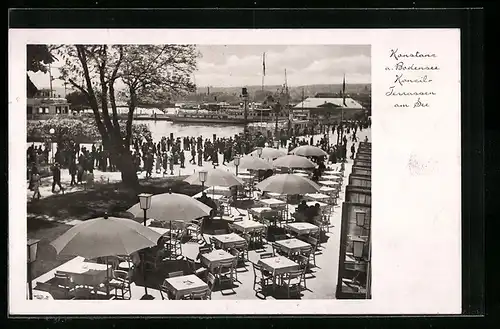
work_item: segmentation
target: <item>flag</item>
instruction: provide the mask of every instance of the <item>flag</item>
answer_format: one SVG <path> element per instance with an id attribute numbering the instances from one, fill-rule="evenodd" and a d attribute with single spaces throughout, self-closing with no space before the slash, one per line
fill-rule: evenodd
<path id="1" fill-rule="evenodd" d="M 262 63 L 263 67 L 263 76 L 265 76 L 265 68 L 266 70 L 265 63 L 265 51 L 263 54 L 263 65 Z"/>
<path id="2" fill-rule="evenodd" d="M 343 83 L 342 90 L 343 102 L 343 106 L 347 106 L 345 100 L 345 92 L 346 84 L 345 79 L 345 75 L 344 73 Z"/>

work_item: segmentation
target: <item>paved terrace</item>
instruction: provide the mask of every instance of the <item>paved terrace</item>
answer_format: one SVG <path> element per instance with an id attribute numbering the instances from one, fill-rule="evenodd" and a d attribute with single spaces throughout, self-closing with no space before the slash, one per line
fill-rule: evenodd
<path id="1" fill-rule="evenodd" d="M 301 292 L 301 299 L 331 299 L 335 297 L 338 269 L 338 258 L 340 238 L 341 206 L 345 198 L 345 187 L 352 168 L 353 160 L 349 159 L 345 166 L 344 180 L 337 204 L 334 208 L 330 218 L 331 226 L 327 234 L 328 240 L 322 243 L 316 255 L 316 264 L 306 276 L 307 289 Z M 226 289 L 224 286 L 221 291 L 217 286 L 212 294 L 212 299 L 216 300 L 221 299 L 235 300 L 242 299 L 264 299 L 264 297 L 253 290 L 254 275 L 251 263 L 246 261 L 246 269 L 241 264 L 237 270 L 238 281 L 233 288 Z M 161 300 L 160 293 L 157 288 L 166 276 L 167 272 L 183 269 L 187 269 L 185 261 L 168 261 L 165 269 L 156 274 L 148 273 L 148 293 L 157 300 Z M 138 300 L 144 295 L 144 284 L 142 278 L 143 273 L 139 272 L 131 286 L 131 299 Z M 182 243 L 182 255 L 196 260 L 200 244 L 194 241 Z M 249 250 L 249 260 L 256 263 L 259 259 L 261 253 L 273 251 L 269 243 L 263 249 Z M 34 289 L 38 282 L 46 282 L 53 278 L 55 273 L 63 264 L 40 276 L 32 281 Z M 188 175 L 201 167 L 186 163 L 186 169 L 175 168 L 179 175 Z M 120 173 L 103 173 L 97 172 L 95 176 L 97 181 L 99 176 L 108 177 L 112 181 L 120 179 Z M 233 215 L 247 219 L 248 215 L 247 210 L 232 208 Z M 370 136 L 370 128 L 357 133 L 358 139 L 362 141 L 365 135 Z M 62 176 L 63 185 L 69 185 L 69 175 L 65 169 Z M 272 294 L 265 297 L 267 299 L 287 298 L 277 294 Z M 67 262 L 84 262 L 83 257 L 76 257 Z M 50 185 L 48 191 L 42 192 L 42 197 L 50 195 Z M 210 234 L 204 234 L 205 241 L 209 241 Z M 350 154 L 350 146 L 352 142 L 348 141 L 348 157 Z M 234 167 L 228 164 L 228 169 L 234 172 Z M 211 163 L 204 163 L 205 168 L 211 167 Z M 336 136 L 330 135 L 332 143 Z M 74 221 L 66 224 L 78 224 Z M 67 189 L 66 194 L 72 191 Z M 51 183 L 51 177 L 47 181 Z M 189 160 L 190 156 L 185 158 Z M 222 158 L 219 163 L 222 164 Z"/>

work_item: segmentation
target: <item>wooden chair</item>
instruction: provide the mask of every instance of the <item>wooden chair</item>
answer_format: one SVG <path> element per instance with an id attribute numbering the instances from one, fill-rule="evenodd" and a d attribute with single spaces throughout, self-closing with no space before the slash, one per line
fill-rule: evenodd
<path id="1" fill-rule="evenodd" d="M 133 262 L 131 257 L 127 255 L 121 255 L 117 256 L 117 258 L 119 261 L 118 265 L 117 265 L 116 269 L 126 271 L 128 272 L 130 277 L 132 277 L 135 270 L 135 265 Z"/>
<path id="2" fill-rule="evenodd" d="M 221 284 L 224 282 L 228 282 L 232 285 L 234 281 L 236 269 L 236 259 L 235 261 L 231 260 L 227 260 L 225 261 L 221 261 L 217 267 L 216 270 L 216 275 L 217 281 Z"/>
<path id="3" fill-rule="evenodd" d="M 220 244 L 218 240 L 217 240 L 213 237 L 209 237 L 210 244 L 216 249 L 220 248 Z"/>
<path id="4" fill-rule="evenodd" d="M 253 290 L 258 291 L 254 288 L 258 285 L 260 285 L 262 290 L 266 287 L 264 286 L 271 284 L 273 279 L 272 273 L 266 271 L 259 265 L 252 262 L 252 266 L 254 275 Z"/>
<path id="5" fill-rule="evenodd" d="M 210 300 L 211 298 L 211 290 L 208 288 L 202 288 L 204 289 L 199 289 L 191 292 L 189 296 L 189 299 L 192 300 Z"/>
<path id="6" fill-rule="evenodd" d="M 183 271 L 176 271 L 174 272 L 169 272 L 167 275 L 168 278 L 179 277 L 177 276 L 182 276 L 184 275 Z"/>
<path id="7" fill-rule="evenodd" d="M 267 252 L 269 253 L 264 253 L 260 254 L 260 259 L 270 258 L 274 256 L 272 252 Z"/>
<path id="8" fill-rule="evenodd" d="M 64 295 L 65 299 L 67 299 L 72 298 L 76 287 L 72 282 L 68 274 L 62 273 L 58 271 L 56 271 L 52 280 L 54 286 Z"/>
<path id="9" fill-rule="evenodd" d="M 297 262 L 299 265 L 299 269 L 303 271 L 303 276 L 304 288 L 307 289 L 306 280 L 306 274 L 309 267 L 309 258 L 303 255 L 304 254 L 299 254 L 297 257 Z"/>
<path id="10" fill-rule="evenodd" d="M 118 290 L 122 291 L 121 292 L 121 299 L 125 299 L 125 296 L 128 292 L 128 298 L 130 301 L 131 297 L 131 287 L 130 276 L 128 271 L 118 270 L 114 270 L 113 273 L 113 277 L 110 281 L 108 285 L 109 285 L 109 287 L 115 290 L 115 297 L 118 297 Z"/>
<path id="11" fill-rule="evenodd" d="M 277 256 L 282 255 L 282 252 L 281 247 L 274 242 L 271 243 L 273 256 Z"/>
<path id="12" fill-rule="evenodd" d="M 243 242 L 234 243 L 233 248 L 237 250 L 239 254 L 238 255 L 238 260 L 242 260 L 241 261 L 246 268 L 245 261 L 249 259 L 248 252 L 248 243 L 245 241 Z"/>
<path id="13" fill-rule="evenodd" d="M 314 267 L 316 267 L 316 258 L 315 258 L 317 247 L 317 242 L 315 243 L 313 241 L 317 239 L 311 238 L 310 237 L 309 242 L 311 245 L 311 247 L 309 248 L 303 248 L 305 249 L 301 250 L 301 254 L 307 257 L 309 261 L 309 267 L 311 264 L 311 260 Z"/>
<path id="14" fill-rule="evenodd" d="M 203 246 L 200 246 L 199 248 L 199 252 L 200 254 L 209 253 L 213 250 L 213 244 L 207 244 Z"/>
<path id="15" fill-rule="evenodd" d="M 171 298 L 171 293 L 167 286 L 163 285 L 165 284 L 163 283 L 159 285 L 159 290 L 162 300 L 170 300 L 175 298 Z"/>
<path id="16" fill-rule="evenodd" d="M 192 273 L 199 277 L 199 278 L 203 280 L 203 278 L 207 275 L 208 271 L 208 269 L 203 266 L 201 266 L 197 268 L 197 266 L 194 260 L 190 258 L 186 257 L 186 259 L 188 263 L 188 265 Z"/>
<path id="17" fill-rule="evenodd" d="M 303 279 L 304 273 L 303 275 L 304 270 L 296 270 L 298 271 L 293 271 L 284 273 L 281 279 L 281 284 L 287 291 L 287 297 L 290 298 L 292 293 L 290 292 L 295 291 L 300 295 L 302 284 L 301 284 Z"/>
<path id="18" fill-rule="evenodd" d="M 216 278 L 214 274 L 209 272 L 207 274 L 206 281 L 208 285 L 211 292 L 213 292 L 214 289 L 216 284 Z"/>
<path id="19" fill-rule="evenodd" d="M 203 240 L 201 229 L 202 225 L 202 219 L 198 220 L 194 220 L 186 227 L 187 233 L 188 233 L 190 237 L 194 237 L 197 241 L 199 241 Z"/>

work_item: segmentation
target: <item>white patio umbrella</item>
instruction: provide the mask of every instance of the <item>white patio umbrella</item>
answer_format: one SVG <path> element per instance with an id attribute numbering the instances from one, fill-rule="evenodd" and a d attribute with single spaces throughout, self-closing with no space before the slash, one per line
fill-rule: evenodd
<path id="1" fill-rule="evenodd" d="M 136 251 L 149 247 L 156 246 L 161 235 L 153 230 L 132 220 L 123 218 L 110 217 L 106 216 L 87 220 L 71 228 L 51 243 L 59 255 L 81 256 L 87 259 L 92 259 L 100 257 L 106 257 L 107 264 L 107 256 L 125 255 L 129 255 Z M 148 296 L 147 287 L 145 284 L 145 296 Z M 108 294 L 109 296 L 109 286 L 105 285 Z M 109 281 L 108 271 L 107 274 Z"/>
<path id="2" fill-rule="evenodd" d="M 289 195 L 301 194 L 314 193 L 319 191 L 321 187 L 310 179 L 292 174 L 278 174 L 270 177 L 257 184 L 256 187 L 262 191 L 284 194 Z"/>
<path id="3" fill-rule="evenodd" d="M 161 221 L 181 221 L 188 222 L 194 219 L 207 216 L 210 214 L 211 208 L 203 203 L 185 194 L 171 193 L 165 193 L 152 196 L 150 208 L 146 210 L 146 217 Z M 137 217 L 144 217 L 144 211 L 140 206 L 139 202 L 127 210 L 130 213 Z"/>
<path id="4" fill-rule="evenodd" d="M 51 243 L 56 250 L 57 254 L 62 255 L 80 256 L 88 259 L 92 259 L 100 257 L 120 255 L 129 255 L 138 250 L 150 247 L 155 246 L 161 235 L 153 230 L 133 220 L 129 219 L 113 217 L 110 217 L 106 216 L 87 220 L 71 228 Z"/>
<path id="5" fill-rule="evenodd" d="M 304 145 L 297 147 L 290 152 L 290 154 L 301 156 L 328 156 L 328 154 L 320 148 L 315 146 L 309 145 Z"/>
<path id="6" fill-rule="evenodd" d="M 286 152 L 282 150 L 276 149 L 277 148 L 264 147 L 260 156 L 261 158 L 266 159 L 275 159 L 284 155 L 286 155 Z M 259 157 L 258 152 L 258 148 L 248 154 L 248 155 Z"/>
<path id="7" fill-rule="evenodd" d="M 286 212 L 286 216 L 288 216 L 288 196 L 291 195 L 301 194 L 314 193 L 319 191 L 321 187 L 317 184 L 311 180 L 304 177 L 291 174 L 277 174 L 266 179 L 256 185 L 256 188 L 264 191 L 276 193 L 283 194 L 287 195 Z"/>
<path id="8" fill-rule="evenodd" d="M 266 170 L 273 169 L 273 168 L 272 164 L 257 156 L 249 155 L 247 155 L 240 158 L 240 160 L 239 167 L 244 169 L 253 170 Z"/>
<path id="9" fill-rule="evenodd" d="M 311 168 L 315 168 L 316 164 L 308 159 L 304 157 L 295 155 L 286 155 L 281 157 L 280 157 L 273 161 L 273 165 L 276 167 L 284 168 L 297 169 L 302 168 L 306 169 Z"/>
<path id="10" fill-rule="evenodd" d="M 184 180 L 186 182 L 193 185 L 219 186 L 225 187 L 240 186 L 244 185 L 244 181 L 239 178 L 231 172 L 216 168 L 206 169 L 207 174 L 206 176 L 206 180 L 203 184 L 200 180 L 199 172 L 196 172 Z"/>

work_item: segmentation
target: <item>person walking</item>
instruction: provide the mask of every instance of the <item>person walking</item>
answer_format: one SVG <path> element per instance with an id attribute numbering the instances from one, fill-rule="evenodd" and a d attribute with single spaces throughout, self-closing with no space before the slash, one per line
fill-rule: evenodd
<path id="1" fill-rule="evenodd" d="M 194 147 L 194 145 L 191 149 L 191 158 L 189 162 L 193 164 L 196 164 L 196 158 L 195 160 L 196 155 L 196 151 Z"/>
<path id="2" fill-rule="evenodd" d="M 351 159 L 354 159 L 355 151 L 355 146 L 354 142 L 351 146 Z"/>
<path id="3" fill-rule="evenodd" d="M 40 176 L 38 172 L 36 172 L 32 174 L 32 186 L 34 193 L 32 199 L 35 200 L 33 199 L 39 200 L 41 196 L 39 188 L 40 186 Z"/>
<path id="4" fill-rule="evenodd" d="M 64 189 L 61 184 L 61 173 L 60 166 L 58 162 L 56 162 L 52 168 L 53 179 L 52 188 L 52 193 L 55 193 L 55 189 L 56 185 L 59 186 L 60 191 L 64 192 Z"/>

